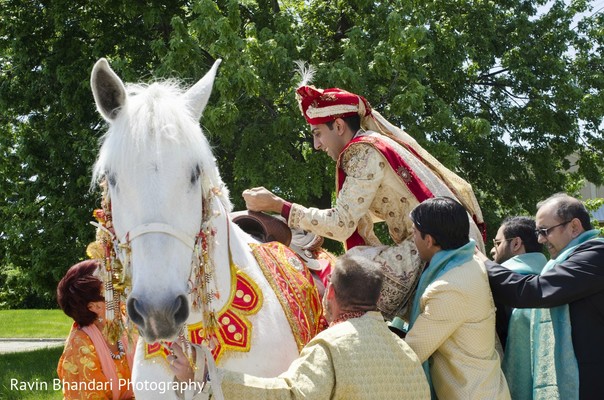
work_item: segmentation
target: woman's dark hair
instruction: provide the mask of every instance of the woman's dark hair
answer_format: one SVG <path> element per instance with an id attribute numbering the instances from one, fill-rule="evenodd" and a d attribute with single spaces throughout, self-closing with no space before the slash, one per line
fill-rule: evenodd
<path id="1" fill-rule="evenodd" d="M 425 200 L 411 211 L 410 217 L 416 228 L 421 234 L 423 238 L 427 234 L 431 235 L 437 245 L 443 250 L 455 249 L 461 247 L 469 242 L 469 230 L 470 226 L 468 213 L 462 205 L 452 198 L 443 196 Z"/>
<path id="2" fill-rule="evenodd" d="M 99 263 L 94 260 L 86 260 L 72 266 L 58 284 L 57 291 L 57 301 L 64 313 L 73 319 L 76 323 L 82 327 L 92 324 L 98 315 L 88 309 L 89 302 L 104 301 L 102 294 L 101 296 L 102 281 L 94 275 L 95 270 L 99 267 Z"/>

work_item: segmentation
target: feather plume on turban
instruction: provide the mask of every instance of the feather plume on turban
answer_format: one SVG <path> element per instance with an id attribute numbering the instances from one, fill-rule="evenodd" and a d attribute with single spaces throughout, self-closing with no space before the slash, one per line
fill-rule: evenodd
<path id="1" fill-rule="evenodd" d="M 371 107 L 364 97 L 349 92 L 338 88 L 321 89 L 307 85 L 312 79 L 316 71 L 313 67 L 299 61 L 296 63 L 298 72 L 302 79 L 296 91 L 296 97 L 303 115 L 309 124 L 314 125 L 326 123 L 334 120 L 338 118 L 343 118 L 358 114 L 362 118 L 371 114 Z"/>

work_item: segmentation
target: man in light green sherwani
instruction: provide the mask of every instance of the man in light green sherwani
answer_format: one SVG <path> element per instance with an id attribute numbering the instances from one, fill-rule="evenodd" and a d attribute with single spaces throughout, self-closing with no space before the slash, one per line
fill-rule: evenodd
<path id="1" fill-rule="evenodd" d="M 495 309 L 484 264 L 474 257 L 476 249 L 474 241 L 469 238 L 469 222 L 464 207 L 454 199 L 447 197 L 434 197 L 423 202 L 412 210 L 410 215 L 414 228 L 414 239 L 420 258 L 428 264 L 422 273 L 413 301 L 409 321 L 409 329 L 405 339 L 423 363 L 426 376 L 434 391 L 433 399 L 450 400 L 486 399 L 493 400 L 510 400 L 509 390 L 501 366 L 500 358 L 495 349 L 496 336 L 495 327 Z"/>
<path id="2" fill-rule="evenodd" d="M 317 335 L 302 350 L 299 358 L 295 360 L 287 371 L 275 378 L 261 378 L 242 373 L 218 369 L 224 399 L 304 399 L 373 400 L 430 399 L 430 393 L 427 381 L 418 358 L 408 345 L 388 329 L 381 314 L 376 310 L 384 276 L 378 265 L 363 258 L 345 255 L 338 259 L 333 270 L 323 299 L 325 315 L 330 324 L 329 328 Z M 193 378 L 193 373 L 179 347 L 174 345 L 175 357 L 171 364 L 177 378 L 182 381 L 188 381 Z M 212 381 L 210 385 L 214 387 L 218 382 Z"/>

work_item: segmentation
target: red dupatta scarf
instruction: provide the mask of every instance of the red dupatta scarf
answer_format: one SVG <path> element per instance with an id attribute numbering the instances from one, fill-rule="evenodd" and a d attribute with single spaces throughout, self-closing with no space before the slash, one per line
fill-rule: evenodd
<path id="1" fill-rule="evenodd" d="M 337 194 L 341 189 L 346 178 L 346 174 L 341 165 L 342 156 L 348 148 L 350 146 L 357 143 L 365 143 L 370 145 L 379 151 L 384 157 L 392 169 L 407 187 L 420 203 L 427 199 L 434 197 L 432 193 L 418 177 L 406 161 L 393 149 L 384 141 L 373 136 L 359 136 L 351 140 L 342 151 L 338 159 L 336 168 L 337 172 L 336 180 Z M 348 250 L 356 246 L 365 245 L 365 242 L 359 233 L 357 228 L 353 234 L 345 241 L 345 248 Z M 420 160 L 423 159 L 409 146 L 402 145 Z"/>

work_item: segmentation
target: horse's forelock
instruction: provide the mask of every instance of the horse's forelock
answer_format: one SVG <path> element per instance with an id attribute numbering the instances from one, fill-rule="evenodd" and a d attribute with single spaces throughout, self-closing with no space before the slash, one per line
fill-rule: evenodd
<path id="1" fill-rule="evenodd" d="M 139 164 L 133 154 L 148 155 L 155 152 L 160 160 L 163 147 L 168 143 L 179 145 L 182 149 L 180 155 L 198 163 L 207 179 L 201 180 L 211 186 L 202 188 L 205 194 L 213 187 L 221 188 L 220 200 L 229 213 L 232 209 L 228 190 L 221 179 L 211 147 L 199 124 L 188 111 L 188 106 L 183 95 L 184 91 L 176 81 L 154 82 L 149 85 L 127 85 L 128 101 L 101 140 L 101 149 L 93 171 L 93 183 L 98 183 L 108 171 L 132 171 Z"/>

